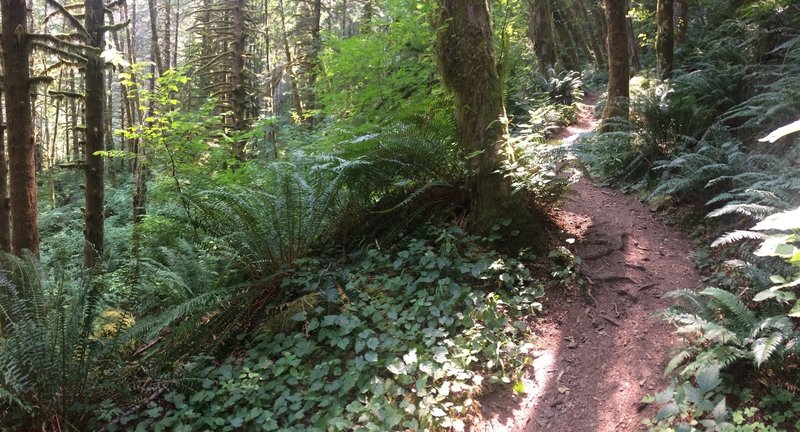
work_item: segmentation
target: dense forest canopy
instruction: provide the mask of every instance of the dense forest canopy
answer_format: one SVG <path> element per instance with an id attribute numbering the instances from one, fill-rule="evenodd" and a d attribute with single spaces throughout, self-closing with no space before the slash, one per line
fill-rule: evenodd
<path id="1" fill-rule="evenodd" d="M 705 287 L 675 293 L 675 307 L 662 313 L 687 338 L 667 368 L 675 384 L 647 401 L 661 410 L 645 424 L 655 430 L 794 430 L 800 411 L 800 245 L 800 137 L 800 3 L 783 0 L 1 0 L 2 81 L 0 135 L 0 430 L 466 430 L 475 420 L 478 395 L 494 384 L 519 393 L 546 290 L 584 289 L 579 258 L 560 245 L 549 218 L 575 177 L 570 168 L 638 194 L 654 209 L 695 230 Z M 562 129 L 578 121 L 582 100 L 597 100 L 598 129 L 573 141 L 560 141 Z"/>

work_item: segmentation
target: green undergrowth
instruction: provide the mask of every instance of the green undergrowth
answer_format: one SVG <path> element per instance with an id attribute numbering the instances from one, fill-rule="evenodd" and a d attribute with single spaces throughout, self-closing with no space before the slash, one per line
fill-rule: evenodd
<path id="1" fill-rule="evenodd" d="M 659 405 L 659 413 L 645 424 L 657 431 L 784 431 L 800 429 L 797 422 L 800 397 L 800 235 L 800 164 L 800 138 L 796 132 L 800 108 L 796 96 L 800 83 L 800 36 L 797 32 L 798 14 L 762 3 L 739 7 L 737 20 L 722 17 L 697 40 L 698 50 L 679 53 L 683 60 L 671 79 L 662 81 L 639 77 L 632 81 L 631 119 L 614 124 L 614 132 L 589 134 L 574 148 L 589 173 L 640 195 L 653 210 L 663 211 L 680 225 L 695 231 L 696 263 L 703 275 L 698 290 L 684 290 L 670 294 L 675 304 L 661 314 L 681 335 L 681 344 L 674 349 L 665 372 L 673 381 L 673 386 L 643 401 Z"/>
<path id="2" fill-rule="evenodd" d="M 487 240 L 465 235 L 459 227 L 435 227 L 419 238 L 410 238 L 391 248 L 370 247 L 363 255 L 332 264 L 319 259 L 307 259 L 283 281 L 283 287 L 306 293 L 286 307 L 287 319 L 267 323 L 245 351 L 238 352 L 220 364 L 207 357 L 197 357 L 183 367 L 161 402 L 152 402 L 138 413 L 121 418 L 116 430 L 132 428 L 139 430 L 400 430 L 465 430 L 465 417 L 476 409 L 475 398 L 492 383 L 512 384 L 515 391 L 522 391 L 521 373 L 530 360 L 526 354 L 532 347 L 530 321 L 540 309 L 539 301 L 545 285 L 535 279 L 521 257 L 510 257 L 482 247 Z"/>

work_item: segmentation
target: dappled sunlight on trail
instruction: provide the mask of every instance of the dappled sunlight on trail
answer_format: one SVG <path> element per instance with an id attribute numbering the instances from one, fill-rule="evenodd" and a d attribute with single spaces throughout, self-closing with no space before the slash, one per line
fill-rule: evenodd
<path id="1" fill-rule="evenodd" d="M 529 376 L 524 379 L 525 393 L 521 395 L 494 392 L 481 400 L 483 421 L 470 430 L 477 431 L 562 431 L 567 432 L 641 431 L 642 420 L 653 415 L 652 408 L 639 404 L 643 396 L 654 393 L 666 384 L 663 374 L 669 352 L 676 340 L 671 327 L 654 314 L 671 304 L 662 295 L 675 289 L 696 287 L 699 279 L 690 258 L 691 244 L 684 234 L 665 225 L 634 197 L 593 184 L 590 180 L 583 179 L 572 186 L 574 193 L 551 216 L 560 229 L 567 248 L 579 258 L 578 270 L 586 279 L 582 285 L 569 288 L 551 288 L 547 294 L 543 319 L 536 323 L 538 339 Z M 590 131 L 594 125 L 587 115 L 562 138 L 562 146 L 576 142 L 579 133 Z M 581 110 L 590 113 L 588 105 Z"/>

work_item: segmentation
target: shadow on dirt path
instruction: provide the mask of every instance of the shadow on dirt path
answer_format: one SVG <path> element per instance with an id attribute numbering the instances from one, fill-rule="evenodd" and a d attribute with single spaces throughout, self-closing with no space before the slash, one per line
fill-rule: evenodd
<path id="1" fill-rule="evenodd" d="M 565 236 L 573 241 L 563 244 L 584 261 L 579 268 L 588 279 L 584 290 L 550 290 L 545 300 L 545 317 L 537 323 L 538 340 L 532 370 L 525 379 L 525 394 L 511 395 L 510 390 L 486 395 L 481 401 L 483 421 L 473 426 L 472 431 L 525 431 L 603 432 L 642 430 L 641 420 L 654 414 L 651 410 L 642 408 L 639 403 L 643 396 L 664 386 L 663 372 L 671 349 L 676 341 L 671 326 L 653 315 L 671 303 L 662 297 L 666 292 L 682 288 L 696 288 L 699 279 L 691 260 L 691 243 L 684 233 L 661 222 L 636 198 L 583 179 L 572 186 L 573 194 L 552 215 Z"/>

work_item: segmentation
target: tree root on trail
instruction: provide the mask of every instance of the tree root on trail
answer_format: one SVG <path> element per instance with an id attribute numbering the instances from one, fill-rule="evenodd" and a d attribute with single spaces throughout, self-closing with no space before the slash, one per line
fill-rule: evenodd
<path id="1" fill-rule="evenodd" d="M 626 247 L 626 243 L 627 239 L 630 235 L 629 233 L 621 233 L 619 245 L 615 248 L 611 248 L 592 254 L 583 256 L 582 259 L 587 260 L 593 260 L 607 256 L 615 252 L 620 251 L 625 251 Z M 607 240 L 602 242 L 605 244 L 608 244 Z"/>

